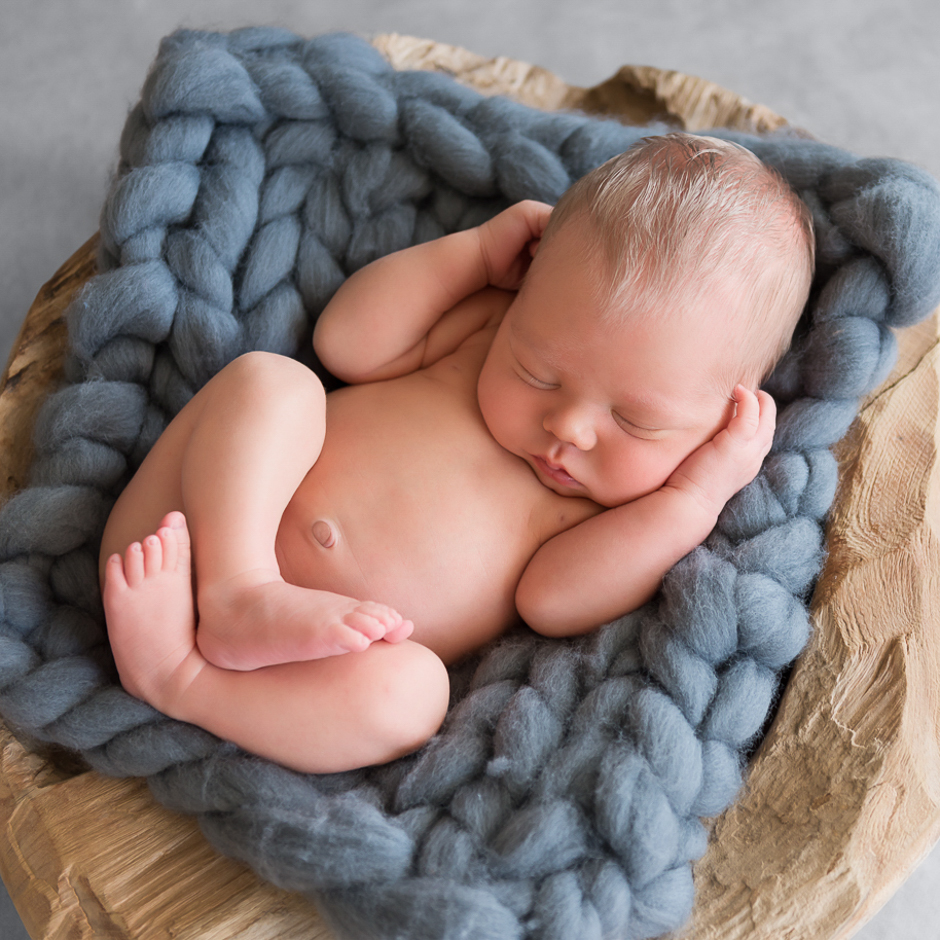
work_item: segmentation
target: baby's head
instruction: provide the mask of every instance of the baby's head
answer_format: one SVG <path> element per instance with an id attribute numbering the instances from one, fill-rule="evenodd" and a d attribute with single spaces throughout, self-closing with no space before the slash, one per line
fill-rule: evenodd
<path id="1" fill-rule="evenodd" d="M 500 325 L 480 375 L 477 398 L 489 431 L 504 448 L 527 461 L 543 484 L 566 496 L 586 496 L 605 507 L 617 506 L 660 488 L 687 456 L 725 427 L 734 413 L 733 390 L 740 383 L 754 390 L 785 350 L 804 305 L 812 276 L 814 247 L 810 214 L 781 178 L 744 149 L 723 141 L 678 134 L 645 140 L 576 183 L 554 209 L 526 279 Z"/>
<path id="2" fill-rule="evenodd" d="M 708 294 L 725 293 L 728 304 L 714 324 L 727 351 L 726 373 L 714 378 L 730 390 L 739 381 L 753 388 L 764 379 L 787 348 L 807 298 L 813 273 L 815 246 L 810 212 L 779 174 L 743 147 L 720 139 L 679 133 L 644 139 L 576 182 L 559 200 L 542 239 L 543 248 L 564 228 L 577 224 L 587 254 L 602 259 L 598 287 L 606 303 L 606 314 L 610 319 L 696 316 Z"/>

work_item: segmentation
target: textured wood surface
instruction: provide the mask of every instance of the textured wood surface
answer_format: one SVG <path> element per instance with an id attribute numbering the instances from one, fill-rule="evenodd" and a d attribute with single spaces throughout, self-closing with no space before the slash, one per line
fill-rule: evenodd
<path id="1" fill-rule="evenodd" d="M 46 392 L 60 380 L 62 368 L 62 350 L 66 340 L 66 329 L 63 315 L 76 287 L 95 273 L 95 258 L 96 234 L 68 260 L 41 289 L 14 342 L 4 375 L 0 400 L 0 471 L 4 497 L 25 485 L 32 456 L 31 431 L 36 411 Z"/>
<path id="2" fill-rule="evenodd" d="M 815 634 L 793 674 L 774 725 L 753 763 L 748 785 L 740 801 L 715 822 L 708 852 L 696 867 L 697 901 L 689 937 L 846 938 L 882 904 L 940 834 L 940 694 L 938 690 L 938 576 L 936 447 L 940 385 L 936 319 L 903 334 L 898 367 L 880 392 L 872 397 L 841 451 L 842 481 L 829 532 L 830 553 L 814 602 Z M 243 866 L 214 853 L 193 822 L 157 806 L 142 781 L 107 779 L 93 772 L 68 769 L 30 750 L 0 725 L 0 871 L 33 940 L 121 940 L 174 937 L 178 940 L 325 940 L 332 936 L 309 903 L 260 881 Z M 506 93 L 537 107 L 579 109 L 617 116 L 630 123 L 660 118 L 690 130 L 721 125 L 756 131 L 782 126 L 784 119 L 704 80 L 646 67 L 627 67 L 594 89 L 570 88 L 543 69 L 504 59 L 487 60 L 457 48 L 393 34 L 374 41 L 395 67 L 443 70 L 486 93 Z M 0 464 L 5 495 L 24 485 L 31 452 L 30 429 L 37 405 L 61 376 L 65 308 L 77 288 L 94 272 L 94 238 L 45 285 L 26 318 L 0 389 Z"/>
<path id="3" fill-rule="evenodd" d="M 697 901 L 690 935 L 705 940 L 740 938 L 847 938 L 875 913 L 940 837 L 940 560 L 937 447 L 940 374 L 937 315 L 901 335 L 902 347 L 895 373 L 868 402 L 840 449 L 840 485 L 828 529 L 829 555 L 813 599 L 814 635 L 791 677 L 774 724 L 754 760 L 745 793 L 715 824 L 708 853 L 696 868 Z"/>
<path id="4" fill-rule="evenodd" d="M 457 47 L 408 36 L 391 34 L 375 38 L 374 44 L 397 69 L 428 69 L 450 74 L 484 94 L 506 94 L 528 105 L 549 110 L 569 109 L 616 117 L 628 124 L 644 124 L 654 120 L 661 120 L 690 132 L 721 126 L 754 133 L 778 129 L 788 122 L 765 106 L 753 103 L 714 83 L 697 77 L 647 66 L 623 66 L 614 77 L 591 88 L 571 87 L 543 68 L 501 57 L 489 59 Z"/>

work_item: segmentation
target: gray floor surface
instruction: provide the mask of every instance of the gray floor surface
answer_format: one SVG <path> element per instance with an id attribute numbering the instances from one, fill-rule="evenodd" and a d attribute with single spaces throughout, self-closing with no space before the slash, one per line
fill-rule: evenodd
<path id="1" fill-rule="evenodd" d="M 305 36 L 342 28 L 365 34 L 396 31 L 456 44 L 486 55 L 502 55 L 543 65 L 573 84 L 591 85 L 613 74 L 622 63 L 649 64 L 704 76 L 770 107 L 825 140 L 864 155 L 901 157 L 940 176 L 940 7 L 935 0 L 575 0 L 111 0 L 0 0 L 0 360 L 5 359 L 22 319 L 40 286 L 94 231 L 126 112 L 135 100 L 160 38 L 179 26 L 224 29 L 265 23 L 285 26 Z M 863 940 L 934 940 L 940 933 L 940 850 L 935 850 L 873 921 L 855 935 Z M 27 936 L 6 894 L 0 891 L 0 940 L 23 940 Z"/>

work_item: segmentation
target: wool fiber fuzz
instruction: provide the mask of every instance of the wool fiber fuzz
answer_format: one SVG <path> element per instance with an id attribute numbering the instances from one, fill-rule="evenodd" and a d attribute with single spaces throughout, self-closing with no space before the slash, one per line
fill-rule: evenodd
<path id="1" fill-rule="evenodd" d="M 211 842 L 274 883 L 314 898 L 341 936 L 365 940 L 555 940 L 651 937 L 682 926 L 693 904 L 691 864 L 706 848 L 701 818 L 724 810 L 741 785 L 743 762 L 778 693 L 781 675 L 810 634 L 807 604 L 823 555 L 823 524 L 838 481 L 830 447 L 850 427 L 860 398 L 887 375 L 896 348 L 890 328 L 915 323 L 940 302 L 940 188 L 923 172 L 896 161 L 862 159 L 812 140 L 714 132 L 743 144 L 782 173 L 813 210 L 818 236 L 817 279 L 793 347 L 767 383 L 780 409 L 774 447 L 758 477 L 728 504 L 709 540 L 674 567 L 654 601 L 582 638 L 550 641 L 519 628 L 452 671 L 453 702 L 441 732 L 416 754 L 382 767 L 322 777 L 300 775 L 249 755 L 195 727 L 170 720 L 120 689 L 110 658 L 97 586 L 97 548 L 110 505 L 170 419 L 220 367 L 251 348 L 306 357 L 313 321 L 347 275 L 383 254 L 483 221 L 516 199 L 555 201 L 574 179 L 658 128 L 633 128 L 576 114 L 547 114 L 469 90 L 440 74 L 393 71 L 368 44 L 344 34 L 303 40 L 283 30 L 249 29 L 225 35 L 182 31 L 165 39 L 120 141 L 120 165 L 102 213 L 100 270 L 70 308 L 67 384 L 49 398 L 36 422 L 33 481 L 0 512 L 0 709 L 6 720 L 36 738 L 72 748 L 104 774 L 146 776 L 158 800 L 197 817 Z"/>

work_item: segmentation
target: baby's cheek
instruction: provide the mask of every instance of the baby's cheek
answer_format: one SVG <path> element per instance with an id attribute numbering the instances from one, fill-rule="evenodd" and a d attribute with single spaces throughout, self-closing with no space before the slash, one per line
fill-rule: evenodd
<path id="1" fill-rule="evenodd" d="M 477 386 L 477 402 L 485 423 L 489 427 L 493 419 L 493 404 L 494 398 L 492 388 L 493 383 L 486 362 L 480 375 Z"/>
<path id="2" fill-rule="evenodd" d="M 484 422 L 492 436 L 503 446 L 507 446 L 507 438 L 510 437 L 512 416 L 506 406 L 505 397 L 500 395 L 500 391 L 495 382 L 481 382 L 478 388 L 478 402 Z"/>
<path id="3" fill-rule="evenodd" d="M 639 498 L 656 491 L 662 487 L 691 452 L 689 447 L 670 447 L 667 442 L 645 442 L 632 450 L 626 458 L 620 461 L 619 471 L 621 492 L 628 495 L 624 502 Z"/>

